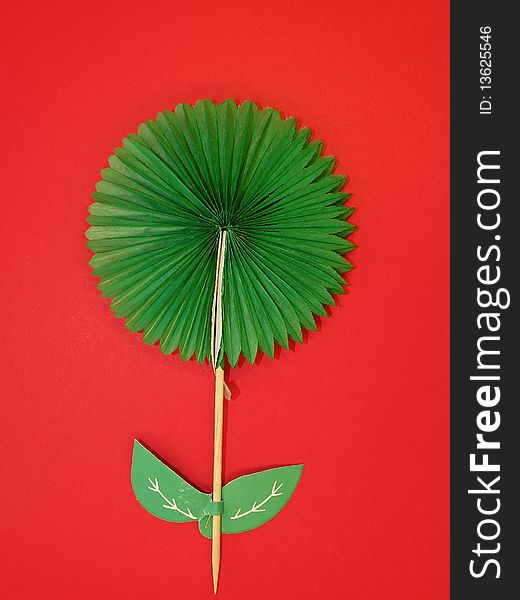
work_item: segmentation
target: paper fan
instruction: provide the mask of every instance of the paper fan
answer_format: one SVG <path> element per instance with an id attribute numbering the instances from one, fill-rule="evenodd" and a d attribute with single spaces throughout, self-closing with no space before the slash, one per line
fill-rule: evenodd
<path id="1" fill-rule="evenodd" d="M 193 488 L 136 442 L 131 477 L 137 498 L 152 514 L 168 520 L 198 520 L 202 532 L 213 539 L 213 565 L 215 590 L 218 573 L 220 532 L 239 532 L 258 526 L 279 512 L 292 493 L 300 476 L 302 465 L 260 472 L 231 482 L 221 491 L 221 460 L 223 373 L 225 358 L 233 368 L 242 354 L 253 364 L 259 350 L 273 358 L 275 343 L 287 349 L 290 339 L 302 342 L 302 328 L 316 330 L 314 315 L 327 316 L 324 306 L 334 304 L 333 294 L 344 294 L 344 273 L 353 268 L 343 255 L 354 247 L 346 238 L 355 228 L 347 220 L 353 210 L 344 205 L 349 196 L 341 191 L 346 179 L 333 173 L 335 158 L 322 155 L 322 142 L 310 140 L 310 131 L 271 108 L 261 110 L 251 101 L 237 106 L 232 99 L 217 105 L 207 99 L 192 106 L 182 103 L 172 112 L 165 110 L 138 127 L 138 133 L 129 135 L 109 160 L 90 207 L 88 246 L 96 255 L 90 260 L 104 297 L 112 298 L 111 309 L 131 331 L 141 331 L 144 343 L 157 344 L 165 355 L 178 350 L 181 359 L 210 360 L 216 374 L 214 490 L 212 497 Z"/>

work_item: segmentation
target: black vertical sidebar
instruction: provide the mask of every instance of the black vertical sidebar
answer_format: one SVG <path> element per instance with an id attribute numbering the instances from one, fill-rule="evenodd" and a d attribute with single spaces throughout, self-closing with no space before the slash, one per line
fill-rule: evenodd
<path id="1" fill-rule="evenodd" d="M 517 87 L 520 31 L 512 12 L 514 3 L 475 0 L 469 1 L 453 0 L 451 7 L 451 600 L 499 600 L 520 597 L 520 575 L 518 527 L 520 476 L 520 424 L 518 417 L 520 374 L 519 328 L 516 314 L 518 299 L 516 282 L 520 276 L 520 221 L 516 217 L 520 203 L 519 192 L 512 187 L 520 175 L 518 143 L 512 143 L 519 138 Z M 471 470 L 472 453 L 475 470 Z M 483 167 L 478 175 L 479 160 Z"/>

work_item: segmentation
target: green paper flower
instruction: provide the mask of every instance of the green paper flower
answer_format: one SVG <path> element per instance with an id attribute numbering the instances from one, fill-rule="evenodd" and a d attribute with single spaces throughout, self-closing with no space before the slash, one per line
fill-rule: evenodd
<path id="1" fill-rule="evenodd" d="M 322 156 L 322 143 L 311 141 L 309 129 L 297 129 L 294 118 L 283 119 L 275 109 L 261 110 L 250 101 L 237 106 L 232 99 L 217 105 L 207 99 L 192 106 L 180 103 L 174 112 L 165 111 L 140 126 L 136 135 L 130 134 L 109 160 L 109 168 L 104 169 L 90 208 L 88 246 L 96 255 L 90 261 L 104 297 L 112 298 L 111 308 L 117 317 L 124 317 L 130 331 L 143 331 L 143 341 L 149 345 L 159 341 L 161 351 L 167 355 L 177 349 L 184 361 L 195 355 L 199 363 L 209 356 L 211 341 L 211 316 L 218 242 L 221 229 L 227 229 L 223 303 L 223 352 L 233 367 L 242 353 L 253 364 L 259 348 L 272 358 L 275 342 L 287 349 L 289 338 L 302 342 L 301 328 L 316 329 L 313 315 L 327 315 L 323 305 L 334 305 L 332 294 L 345 293 L 343 274 L 353 268 L 343 255 L 354 247 L 346 238 L 355 228 L 346 220 L 354 210 L 343 205 L 349 196 L 340 191 L 347 179 L 333 174 L 334 158 Z"/>

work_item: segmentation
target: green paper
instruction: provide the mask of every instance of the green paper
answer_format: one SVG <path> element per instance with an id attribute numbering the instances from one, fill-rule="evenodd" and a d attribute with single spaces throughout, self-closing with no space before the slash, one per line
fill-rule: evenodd
<path id="1" fill-rule="evenodd" d="M 197 490 L 135 440 L 132 464 L 131 480 L 133 489 L 139 503 L 151 514 L 164 520 L 177 523 L 198 522 L 200 532 L 210 539 L 212 531 L 212 515 L 222 514 L 222 533 L 240 533 L 254 529 L 266 523 L 279 513 L 291 497 L 299 481 L 304 465 L 285 466 L 266 470 L 237 478 L 224 486 L 222 492 L 222 502 L 213 502 L 210 495 Z"/>
<path id="2" fill-rule="evenodd" d="M 170 522 L 180 523 L 196 521 L 204 516 L 204 510 L 211 499 L 211 495 L 202 493 L 192 486 L 155 456 L 135 439 L 134 444 L 131 475 L 132 486 L 137 499 L 147 511 L 157 517 Z"/>
<path id="3" fill-rule="evenodd" d="M 224 507 L 224 512 L 222 516 L 222 533 L 226 534 L 235 533 L 240 533 L 254 529 L 268 522 L 278 514 L 290 499 L 299 481 L 304 465 L 294 465 L 270 469 L 237 478 L 224 486 L 222 492 Z M 212 534 L 211 519 L 201 519 L 199 523 L 199 530 L 206 537 L 211 538 Z"/>
<path id="4" fill-rule="evenodd" d="M 143 331 L 142 340 L 149 345 L 159 342 L 161 351 L 167 354 L 177 350 L 184 361 L 194 356 L 201 363 L 211 354 L 211 312 L 219 235 L 224 228 L 227 233 L 223 301 L 223 351 L 218 359 L 222 365 L 225 357 L 235 367 L 241 354 L 254 363 L 259 349 L 272 358 L 276 343 L 287 349 L 290 339 L 302 342 L 302 328 L 316 330 L 314 315 L 327 316 L 324 306 L 335 304 L 331 294 L 345 293 L 343 274 L 353 268 L 343 255 L 354 247 L 346 238 L 355 228 L 347 220 L 353 209 L 343 206 L 349 195 L 340 192 L 346 178 L 332 174 L 335 158 L 322 156 L 322 143 L 310 140 L 310 131 L 297 128 L 294 118 L 283 119 L 279 112 L 270 108 L 262 110 L 249 101 L 237 106 L 232 99 L 217 105 L 207 99 L 192 106 L 180 103 L 174 112 L 165 111 L 138 127 L 138 133 L 129 135 L 109 160 L 90 207 L 88 246 L 96 255 L 90 260 L 104 297 L 112 298 L 111 309 L 131 331 Z"/>

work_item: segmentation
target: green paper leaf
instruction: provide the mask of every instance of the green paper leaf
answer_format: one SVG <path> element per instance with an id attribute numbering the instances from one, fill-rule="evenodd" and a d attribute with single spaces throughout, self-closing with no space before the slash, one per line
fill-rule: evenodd
<path id="1" fill-rule="evenodd" d="M 206 99 L 193 105 L 179 104 L 174 112 L 166 110 L 138 127 L 138 133 L 127 136 L 109 159 L 109 168 L 102 170 L 90 210 L 87 245 L 96 255 L 90 260 L 104 297 L 112 298 L 111 309 L 131 331 L 142 331 L 145 344 L 158 344 L 165 355 L 178 350 L 183 361 L 195 356 L 200 363 L 209 358 L 211 343 L 211 314 L 218 240 L 222 228 L 228 230 L 223 281 L 223 343 L 221 357 L 235 367 L 241 354 L 254 363 L 259 350 L 273 357 L 275 342 L 287 349 L 290 339 L 302 342 L 302 328 L 316 330 L 315 315 L 327 315 L 324 306 L 334 304 L 333 294 L 343 293 L 346 283 L 341 275 L 353 268 L 343 255 L 354 248 L 346 239 L 355 228 L 347 221 L 353 210 L 344 206 L 350 195 L 340 192 L 346 178 L 332 174 L 335 158 L 322 155 L 322 142 L 310 140 L 309 129 L 297 129 L 295 119 L 285 119 L 273 108 L 259 109 L 252 101 L 237 106 L 231 98 L 217 105 Z"/>
<path id="2" fill-rule="evenodd" d="M 245 532 L 256 528 L 266 523 L 279 513 L 291 497 L 299 481 L 304 465 L 295 465 L 270 469 L 237 478 L 224 486 L 222 492 L 222 499 L 224 503 L 224 510 L 221 527 L 224 534 Z M 212 530 L 211 517 L 203 517 L 199 523 L 199 529 L 205 537 L 211 538 Z"/>
<path id="3" fill-rule="evenodd" d="M 137 499 L 142 506 L 151 514 L 161 519 L 175 523 L 192 522 L 196 521 L 204 515 L 204 510 L 212 496 L 202 493 L 188 483 L 181 477 L 156 457 L 136 440 L 134 440 L 131 476 L 132 486 Z"/>

